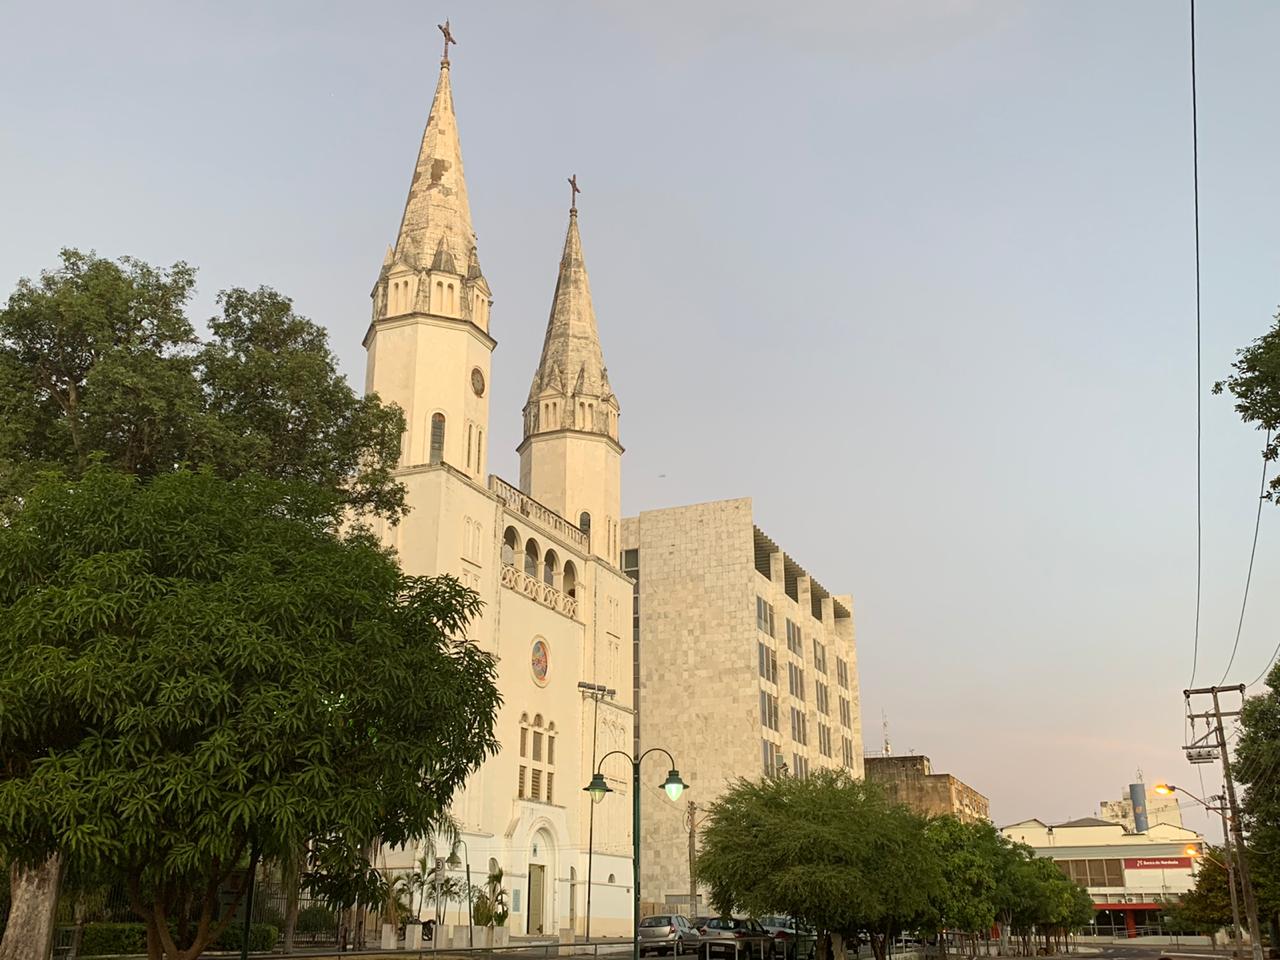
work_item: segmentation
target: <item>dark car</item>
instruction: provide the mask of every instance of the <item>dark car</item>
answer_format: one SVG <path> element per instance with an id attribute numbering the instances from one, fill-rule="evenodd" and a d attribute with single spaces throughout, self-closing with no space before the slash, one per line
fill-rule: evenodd
<path id="1" fill-rule="evenodd" d="M 683 915 L 659 915 L 643 918 L 639 925 L 639 952 L 642 956 L 648 953 L 661 953 L 670 952 L 674 957 L 687 953 L 696 953 L 701 939 L 699 932 Z"/>
<path id="2" fill-rule="evenodd" d="M 774 939 L 781 957 L 785 960 L 806 960 L 814 955 L 816 946 L 816 935 L 814 931 L 798 923 L 794 918 L 783 916 L 762 916 L 758 919 L 762 926 Z"/>
<path id="3" fill-rule="evenodd" d="M 707 917 L 698 919 L 704 921 L 698 928 L 702 936 L 708 957 L 725 956 L 746 960 L 751 957 L 760 960 L 774 960 L 775 946 L 773 936 L 755 919 L 739 917 Z"/>

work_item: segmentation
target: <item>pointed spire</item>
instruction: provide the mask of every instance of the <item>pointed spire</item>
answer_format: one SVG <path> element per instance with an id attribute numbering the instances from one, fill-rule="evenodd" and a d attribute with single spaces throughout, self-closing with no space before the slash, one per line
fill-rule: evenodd
<path id="1" fill-rule="evenodd" d="M 574 203 L 572 207 L 540 363 L 529 394 L 532 403 L 544 389 L 556 386 L 565 389 L 559 371 L 571 371 L 575 394 L 587 394 L 602 398 L 607 397 L 607 381 L 579 230 L 576 203 L 577 188 L 574 182 Z"/>
<path id="2" fill-rule="evenodd" d="M 438 83 L 420 149 L 395 247 L 395 258 L 415 268 L 426 268 L 443 238 L 451 250 L 468 251 L 476 246 L 476 238 L 472 227 L 450 80 L 450 66 L 447 56 L 441 62 Z M 445 51 L 452 40 L 445 24 L 441 29 L 446 35 Z"/>

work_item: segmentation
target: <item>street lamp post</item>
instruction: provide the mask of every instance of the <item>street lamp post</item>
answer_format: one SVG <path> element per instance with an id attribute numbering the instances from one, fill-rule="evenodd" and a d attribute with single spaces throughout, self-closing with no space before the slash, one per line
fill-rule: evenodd
<path id="1" fill-rule="evenodd" d="M 639 943 L 639 931 L 641 896 L 640 871 L 640 769 L 642 761 L 651 753 L 659 752 L 665 755 L 671 764 L 667 778 L 661 785 L 671 801 L 677 801 L 687 786 L 681 778 L 671 754 L 662 747 L 652 747 L 635 758 L 623 750 L 613 750 L 600 758 L 590 784 L 582 789 L 590 794 L 593 804 L 598 803 L 609 793 L 613 792 L 601 773 L 601 768 L 605 760 L 614 755 L 626 758 L 632 766 L 633 825 L 633 960 L 640 960 Z"/>
<path id="2" fill-rule="evenodd" d="M 598 712 L 600 701 L 606 697 L 613 697 L 617 691 L 604 685 L 584 682 L 579 682 L 576 686 L 594 701 L 592 749 L 592 769 L 595 770 L 598 729 Z M 589 811 L 589 823 L 586 904 L 585 938 L 589 943 L 590 937 L 592 890 L 594 811 L 595 804 L 593 802 Z"/>
<path id="3" fill-rule="evenodd" d="M 1233 859 L 1238 866 L 1251 940 L 1251 948 L 1254 960 L 1262 960 L 1262 948 L 1255 903 L 1250 885 L 1242 834 L 1237 829 L 1238 825 L 1219 806 L 1212 806 L 1205 800 L 1179 786 L 1165 783 L 1155 785 L 1155 792 L 1162 795 L 1184 794 L 1206 810 L 1217 814 L 1222 818 L 1224 826 L 1224 850 L 1227 855 L 1227 876 L 1233 913 L 1235 944 L 1235 952 L 1238 957 L 1242 938 L 1240 916 L 1235 879 L 1235 872 L 1232 868 Z M 1236 833 L 1236 842 L 1232 842 L 1232 833 Z"/>
<path id="4" fill-rule="evenodd" d="M 469 947 L 474 947 L 474 928 L 472 908 L 472 895 L 471 876 L 469 862 L 469 849 L 464 839 L 459 836 L 454 847 L 461 846 L 463 851 L 466 877 L 468 916 L 468 939 Z M 455 866 L 457 862 L 455 848 L 452 858 Z"/>

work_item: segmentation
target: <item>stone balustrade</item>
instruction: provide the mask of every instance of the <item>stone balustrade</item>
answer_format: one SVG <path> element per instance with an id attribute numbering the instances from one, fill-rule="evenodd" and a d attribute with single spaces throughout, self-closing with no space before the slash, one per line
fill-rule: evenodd
<path id="1" fill-rule="evenodd" d="M 578 601 L 534 576 L 529 575 L 510 564 L 503 564 L 500 581 L 502 586 L 520 593 L 541 604 L 571 619 L 578 620 Z"/>

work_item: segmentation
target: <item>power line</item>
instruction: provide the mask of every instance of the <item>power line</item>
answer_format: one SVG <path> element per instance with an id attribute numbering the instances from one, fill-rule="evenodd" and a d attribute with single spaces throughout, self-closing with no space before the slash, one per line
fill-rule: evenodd
<path id="1" fill-rule="evenodd" d="M 1197 668 L 1201 610 L 1202 561 L 1202 504 L 1201 485 L 1202 464 L 1201 341 L 1201 281 L 1198 170 L 1198 126 L 1196 80 L 1195 27 L 1195 0 L 1190 0 L 1190 52 L 1193 138 L 1193 178 L 1195 257 L 1196 323 L 1196 535 L 1196 593 L 1192 672 L 1188 687 L 1194 687 Z"/>
<path id="2" fill-rule="evenodd" d="M 1246 580 L 1237 630 L 1230 659 L 1222 677 L 1219 681 L 1219 685 L 1224 684 L 1227 676 L 1234 662 L 1240 641 L 1247 605 L 1259 533 L 1262 506 L 1265 500 L 1268 462 L 1264 454 L 1262 465 L 1261 481 L 1251 549 Z M 1268 429 L 1264 452 L 1270 445 L 1271 433 Z"/>

